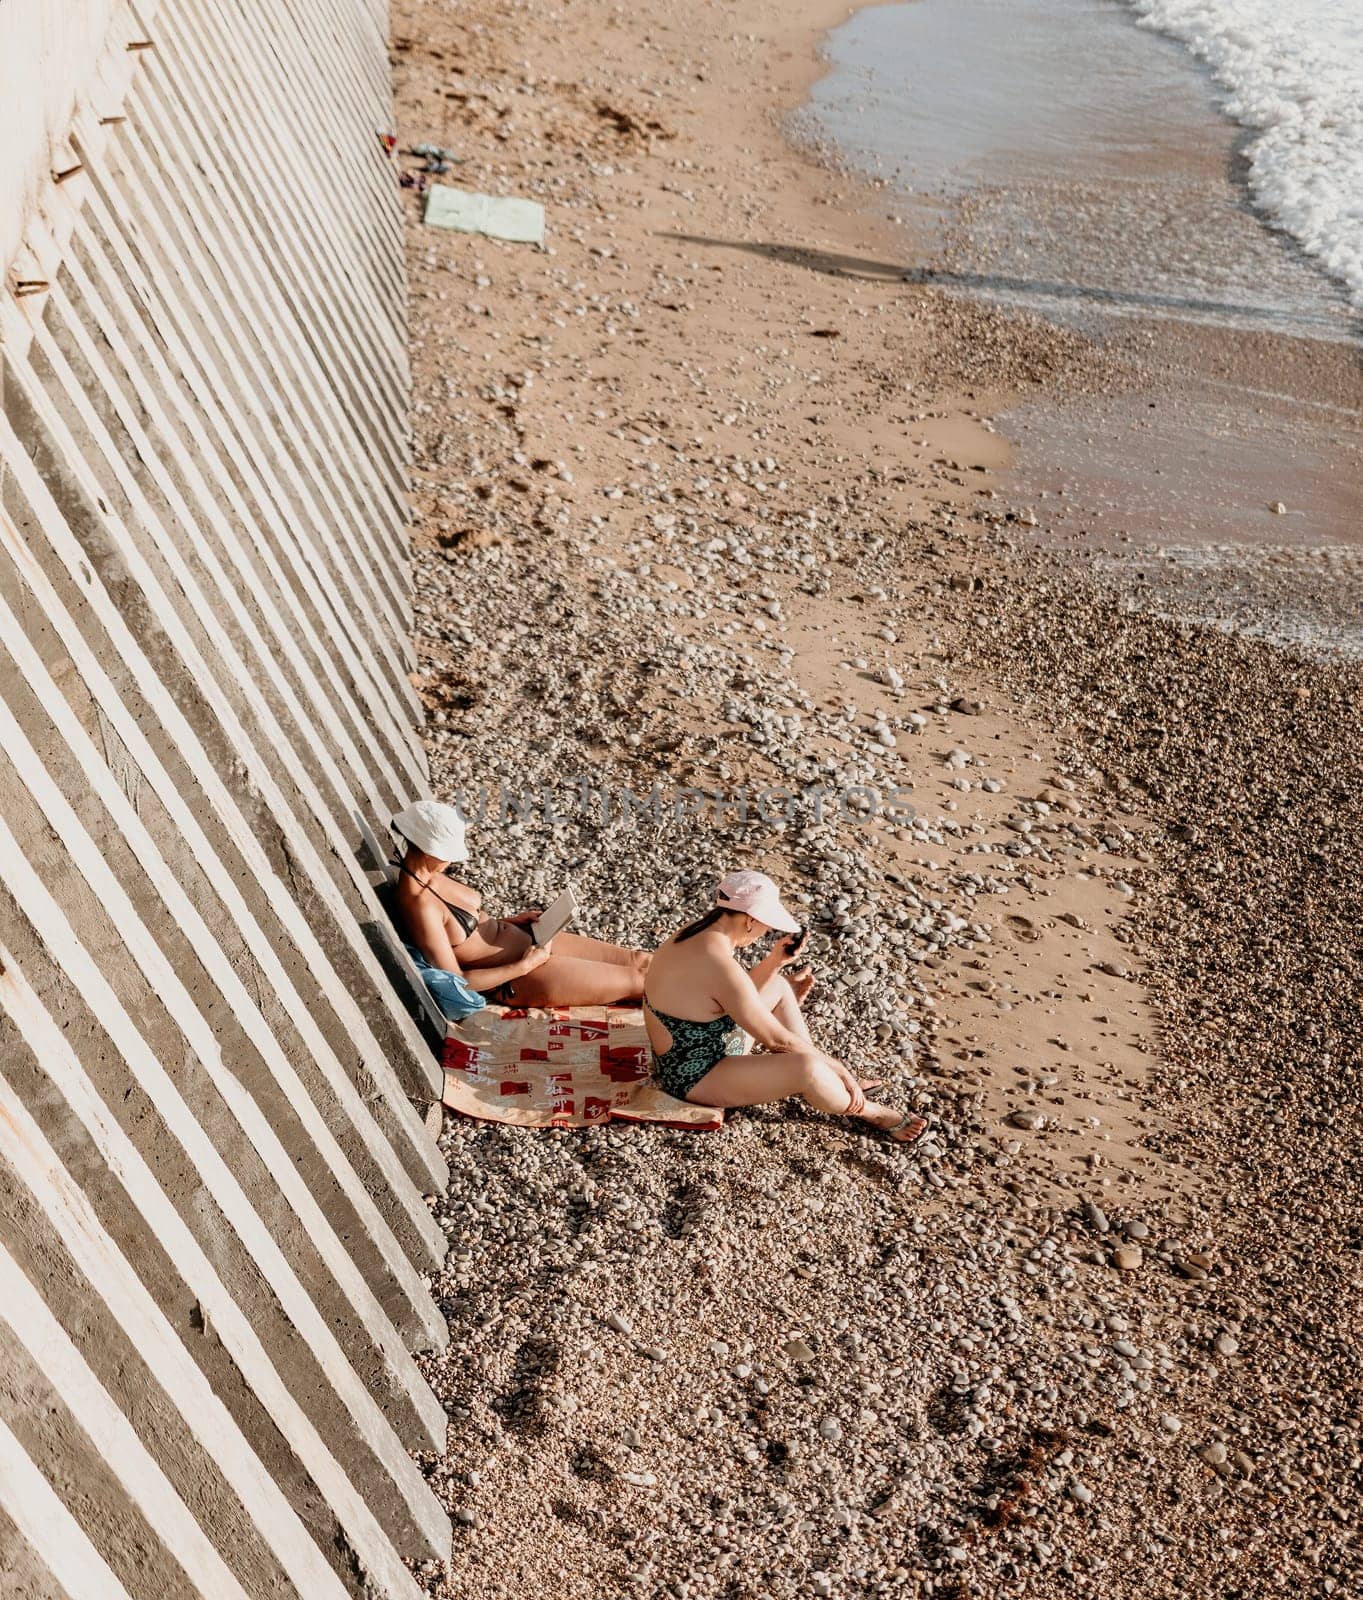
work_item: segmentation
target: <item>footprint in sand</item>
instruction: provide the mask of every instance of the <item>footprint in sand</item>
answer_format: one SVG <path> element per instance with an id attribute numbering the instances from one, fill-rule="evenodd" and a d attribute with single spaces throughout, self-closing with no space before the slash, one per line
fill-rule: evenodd
<path id="1" fill-rule="evenodd" d="M 577 1448 L 569 1457 L 569 1469 L 574 1476 L 585 1481 L 604 1484 L 612 1482 L 616 1474 L 603 1454 L 592 1443 L 585 1443 Z"/>
<path id="2" fill-rule="evenodd" d="M 970 1421 L 969 1396 L 955 1389 L 951 1383 L 945 1383 L 933 1394 L 927 1405 L 926 1420 L 930 1429 L 940 1437 L 947 1438 L 959 1436 L 967 1431 Z"/>
<path id="3" fill-rule="evenodd" d="M 713 1189 L 701 1182 L 685 1181 L 673 1185 L 669 1199 L 660 1211 L 659 1224 L 665 1236 L 672 1239 L 682 1239 L 698 1232 L 708 1218 L 714 1196 Z"/>
<path id="4" fill-rule="evenodd" d="M 545 1385 L 561 1366 L 562 1351 L 556 1340 L 541 1336 L 531 1336 L 521 1343 L 514 1356 L 510 1382 L 492 1403 L 492 1408 L 507 1428 L 524 1435 L 536 1436 L 546 1431 L 548 1421 L 544 1392 Z"/>

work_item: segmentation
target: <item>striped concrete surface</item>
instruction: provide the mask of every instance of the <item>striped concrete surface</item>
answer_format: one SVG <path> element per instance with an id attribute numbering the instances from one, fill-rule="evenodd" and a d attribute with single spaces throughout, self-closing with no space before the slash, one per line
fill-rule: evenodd
<path id="1" fill-rule="evenodd" d="M 391 1596 L 417 1600 L 412 1565 L 445 1558 L 449 1524 L 412 1456 L 446 1449 L 446 1420 L 418 1365 L 448 1337 L 428 1287 L 445 1247 L 430 1206 L 448 1176 L 425 1119 L 442 1086 L 428 1028 L 397 987 L 357 834 L 428 790 L 411 671 L 405 499 L 409 444 L 402 217 L 380 136 L 391 125 L 384 3 L 366 0 L 6 0 L 0 11 L 0 941 L 0 1591 L 29 1598 Z"/>

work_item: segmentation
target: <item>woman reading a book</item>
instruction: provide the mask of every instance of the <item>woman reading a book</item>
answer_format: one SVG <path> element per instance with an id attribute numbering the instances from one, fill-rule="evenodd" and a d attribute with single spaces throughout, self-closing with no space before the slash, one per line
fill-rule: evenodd
<path id="1" fill-rule="evenodd" d="M 504 917 L 487 917 L 479 892 L 447 875 L 450 865 L 468 860 L 463 819 L 455 807 L 434 801 L 419 801 L 394 817 L 391 826 L 403 845 L 394 892 L 395 922 L 425 982 L 446 1016 L 455 1021 L 481 1008 L 486 1002 L 530 1006 L 598 1005 L 639 1000 L 650 955 L 564 931 L 543 944 L 537 944 L 529 931 L 541 913 L 531 910 Z"/>
<path id="2" fill-rule="evenodd" d="M 762 872 L 736 871 L 721 879 L 712 909 L 674 934 L 655 953 L 647 978 L 644 1007 L 656 1082 L 672 1097 L 711 1107 L 743 1107 L 799 1096 L 818 1111 L 859 1118 L 897 1144 L 913 1144 L 928 1127 L 922 1117 L 866 1097 L 876 1082 L 860 1080 L 841 1062 L 813 1044 L 800 1006 L 813 981 L 807 973 L 787 977 L 784 970 L 798 959 L 806 932 L 781 902 L 776 883 Z M 774 932 L 779 936 L 769 951 L 749 970 L 738 962 L 737 953 Z M 758 1054 L 748 1054 L 750 1039 L 762 1048 Z"/>

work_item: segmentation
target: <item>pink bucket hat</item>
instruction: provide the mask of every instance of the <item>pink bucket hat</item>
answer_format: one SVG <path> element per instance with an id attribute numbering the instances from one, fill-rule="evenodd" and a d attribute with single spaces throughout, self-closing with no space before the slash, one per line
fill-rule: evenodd
<path id="1" fill-rule="evenodd" d="M 777 886 L 771 878 L 760 872 L 741 870 L 726 874 L 717 887 L 715 901 L 721 909 L 743 912 L 773 930 L 794 933 L 802 926 L 782 904 Z"/>

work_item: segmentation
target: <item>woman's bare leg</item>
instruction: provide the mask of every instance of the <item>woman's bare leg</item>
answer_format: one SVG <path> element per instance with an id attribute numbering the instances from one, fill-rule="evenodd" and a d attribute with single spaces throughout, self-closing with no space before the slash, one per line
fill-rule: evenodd
<path id="1" fill-rule="evenodd" d="M 759 988 L 758 993 L 780 1023 L 806 1043 L 811 1043 L 809 1031 L 793 988 L 783 973 L 776 973 Z"/>
<path id="2" fill-rule="evenodd" d="M 707 1072 L 687 1097 L 692 1102 L 719 1107 L 737 1107 L 764 1104 L 799 1095 L 817 1110 L 840 1115 L 850 1111 L 851 1093 L 830 1062 L 817 1051 L 806 1052 L 787 1052 L 725 1057 Z"/>
<path id="3" fill-rule="evenodd" d="M 617 1003 L 640 999 L 651 955 L 565 933 L 556 936 L 549 960 L 529 974 L 513 981 L 516 1001 L 532 1005 L 580 1005 Z M 521 926 L 490 918 L 456 948 L 461 965 L 468 969 L 499 965 L 519 959 L 530 946 L 530 937 Z"/>
<path id="4" fill-rule="evenodd" d="M 565 931 L 554 937 L 553 944 L 555 954 L 574 957 L 623 966 L 637 966 L 641 964 L 646 971 L 652 953 L 635 950 Z"/>
<path id="5" fill-rule="evenodd" d="M 536 1006 L 563 1006 L 615 1004 L 639 999 L 642 994 L 644 973 L 638 966 L 590 960 L 558 953 L 556 939 L 554 951 L 544 963 L 527 974 L 511 981 L 514 1003 Z"/>
<path id="6" fill-rule="evenodd" d="M 777 973 L 759 988 L 759 993 L 772 1010 L 773 1014 L 781 1024 L 813 1048 L 810 1034 L 800 1004 L 800 997 L 785 974 Z M 850 1089 L 854 1086 L 861 1091 L 877 1086 L 882 1079 L 858 1080 L 839 1062 L 834 1061 L 834 1067 Z"/>
<path id="7" fill-rule="evenodd" d="M 694 1103 L 721 1108 L 728 1108 L 764 1104 L 798 1095 L 816 1110 L 836 1115 L 854 1115 L 885 1131 L 895 1130 L 905 1114 L 890 1105 L 863 1099 L 843 1075 L 845 1070 L 831 1058 L 813 1050 L 808 1053 L 779 1053 L 725 1057 L 703 1077 L 686 1099 Z M 896 1139 L 910 1143 L 922 1130 L 922 1120 L 912 1117 Z"/>
<path id="8" fill-rule="evenodd" d="M 814 986 L 815 980 L 808 968 L 793 969 L 785 974 L 794 994 L 797 1003 L 802 1006 L 808 994 Z"/>

